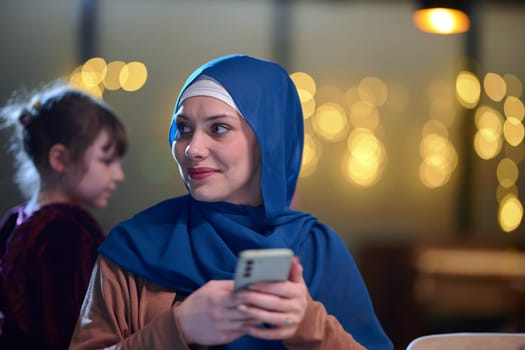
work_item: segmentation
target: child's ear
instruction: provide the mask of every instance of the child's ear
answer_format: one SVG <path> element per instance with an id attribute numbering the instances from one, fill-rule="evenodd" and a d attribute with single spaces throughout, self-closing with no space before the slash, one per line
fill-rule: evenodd
<path id="1" fill-rule="evenodd" d="M 52 169 L 58 173 L 63 173 L 69 162 L 69 155 L 68 151 L 64 145 L 60 144 L 54 144 L 51 148 L 48 154 L 49 158 L 49 163 Z"/>

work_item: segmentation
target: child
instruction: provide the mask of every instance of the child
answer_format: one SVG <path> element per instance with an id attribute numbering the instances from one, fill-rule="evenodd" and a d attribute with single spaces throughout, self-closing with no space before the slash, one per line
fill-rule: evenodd
<path id="1" fill-rule="evenodd" d="M 0 349 L 67 349 L 88 283 L 98 247 L 105 237 L 102 229 L 87 209 L 106 207 L 110 196 L 124 176 L 120 161 L 127 149 L 127 135 L 124 127 L 112 110 L 103 102 L 61 83 L 55 83 L 36 93 L 27 101 L 14 101 L 0 110 L 4 126 L 13 127 L 12 149 L 17 165 L 16 181 L 28 201 L 9 210 L 0 222 L 0 312 L 4 314 L 0 339 Z"/>

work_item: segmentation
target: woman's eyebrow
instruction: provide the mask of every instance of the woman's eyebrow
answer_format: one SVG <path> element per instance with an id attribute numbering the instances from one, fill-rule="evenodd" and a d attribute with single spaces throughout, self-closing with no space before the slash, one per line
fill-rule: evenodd
<path id="1" fill-rule="evenodd" d="M 219 115 L 214 115 L 206 117 L 205 120 L 210 121 L 214 121 L 220 119 L 235 119 L 237 118 L 233 115 L 229 114 L 217 114 Z"/>
<path id="2" fill-rule="evenodd" d="M 231 114 L 218 114 L 216 115 L 211 115 L 204 118 L 205 121 L 214 121 L 222 119 L 237 119 L 235 115 Z M 191 118 L 188 117 L 183 114 L 178 114 L 177 117 L 178 120 L 179 118 L 187 121 L 191 121 Z"/>

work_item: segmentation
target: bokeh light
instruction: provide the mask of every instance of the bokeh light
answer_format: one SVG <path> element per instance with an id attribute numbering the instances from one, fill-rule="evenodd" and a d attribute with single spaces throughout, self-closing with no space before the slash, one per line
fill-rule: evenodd
<path id="1" fill-rule="evenodd" d="M 315 132 L 325 140 L 331 142 L 336 142 L 342 140 L 347 135 L 349 127 L 348 119 L 344 110 L 340 105 L 333 103 L 325 103 L 320 106 L 312 117 L 312 124 Z"/>
<path id="2" fill-rule="evenodd" d="M 388 90 L 387 86 L 385 82 L 379 78 L 370 76 L 371 77 L 366 77 L 361 80 L 358 86 L 358 92 L 360 99 L 369 103 L 375 106 L 382 106 L 386 102 L 388 95 Z"/>
<path id="3" fill-rule="evenodd" d="M 474 148 L 478 156 L 482 159 L 486 160 L 491 159 L 497 156 L 500 152 L 503 144 L 502 139 L 496 131 L 492 129 L 481 129 L 476 132 L 474 139 Z"/>
<path id="4" fill-rule="evenodd" d="M 488 106 L 483 105 L 483 106 L 478 107 L 475 113 L 475 123 L 477 130 L 474 139 L 474 150 L 481 159 L 487 160 L 496 157 L 501 151 L 503 144 L 502 136 L 503 124 L 503 118 L 498 111 Z"/>
<path id="5" fill-rule="evenodd" d="M 510 232 L 515 230 L 520 225 L 523 218 L 523 208 L 522 204 L 518 198 L 514 194 L 509 194 L 503 198 L 500 204 L 498 212 L 498 221 L 500 226 L 504 232 Z"/>
<path id="6" fill-rule="evenodd" d="M 350 134 L 348 138 L 347 145 L 348 152 L 343 158 L 342 168 L 343 176 L 346 180 L 363 187 L 368 187 L 374 185 L 379 180 L 383 170 L 386 158 L 386 154 L 384 146 L 380 141 L 370 130 L 364 129 L 354 129 Z"/>
<path id="7" fill-rule="evenodd" d="M 502 76 L 496 73 L 489 72 L 485 76 L 483 81 L 483 85 L 486 95 L 491 99 L 496 102 L 500 102 L 505 97 L 506 93 L 506 85 L 505 81 Z"/>
<path id="8" fill-rule="evenodd" d="M 517 185 L 513 185 L 507 188 L 503 187 L 500 185 L 497 186 L 496 195 L 496 199 L 498 203 L 501 203 L 506 196 L 510 194 L 517 197 L 518 193 Z"/>
<path id="9" fill-rule="evenodd" d="M 525 129 L 522 122 L 518 118 L 510 117 L 505 120 L 503 127 L 503 134 L 505 139 L 509 144 L 513 146 L 517 146 L 522 143 L 525 135 Z"/>
<path id="10" fill-rule="evenodd" d="M 421 30 L 427 32 L 439 34 L 452 34 L 465 32 L 470 28 L 470 22 L 469 17 L 462 11 L 451 8 L 439 7 L 441 8 L 423 8 L 419 9 L 414 12 L 413 19 L 417 27 Z"/>
<path id="11" fill-rule="evenodd" d="M 331 102 L 333 103 L 342 104 L 344 100 L 344 94 L 345 94 L 344 90 L 337 86 L 333 85 L 324 85 L 317 88 L 317 91 L 315 95 L 317 103 L 320 104 Z"/>
<path id="12" fill-rule="evenodd" d="M 504 113 L 507 118 L 513 117 L 521 121 L 522 120 L 524 119 L 525 111 L 525 107 L 522 101 L 518 98 L 513 96 L 508 96 L 505 100 L 503 108 Z"/>
<path id="13" fill-rule="evenodd" d="M 438 125 L 435 121 L 429 121 L 423 130 L 423 137 L 420 146 L 420 153 L 422 160 L 419 170 L 420 181 L 428 188 L 435 188 L 443 186 L 448 182 L 453 172 L 457 166 L 458 159 L 456 150 L 446 136 L 444 130 L 435 127 Z"/>
<path id="14" fill-rule="evenodd" d="M 380 120 L 379 112 L 377 108 L 373 105 L 365 101 L 358 101 L 352 105 L 350 109 L 349 120 L 353 127 L 358 128 L 364 128 L 374 130 L 378 127 Z"/>
<path id="15" fill-rule="evenodd" d="M 440 187 L 444 185 L 449 181 L 450 177 L 450 173 L 447 168 L 443 167 L 438 164 L 434 164 L 428 160 L 431 159 L 425 159 L 421 164 L 419 170 L 419 176 L 422 183 L 427 187 L 431 189 Z"/>
<path id="16" fill-rule="evenodd" d="M 119 80 L 122 69 L 125 65 L 125 62 L 119 60 L 110 62 L 107 66 L 107 73 L 103 82 L 106 89 L 111 90 L 117 90 L 121 88 L 120 79 Z"/>
<path id="17" fill-rule="evenodd" d="M 471 109 L 475 108 L 478 103 L 480 99 L 481 91 L 481 86 L 479 80 L 476 75 L 470 72 L 466 71 L 461 71 L 458 75 L 456 81 L 456 93 L 458 100 L 462 106 L 466 108 Z"/>
<path id="18" fill-rule="evenodd" d="M 107 70 L 107 66 L 106 62 L 103 58 L 99 57 L 95 57 L 88 60 L 82 65 L 81 72 L 81 79 L 84 85 L 88 87 L 92 87 L 97 86 L 104 80 Z"/>
<path id="19" fill-rule="evenodd" d="M 309 134 L 304 134 L 304 144 L 302 160 L 302 164 L 299 176 L 302 177 L 307 177 L 311 175 L 316 171 L 317 165 L 322 153 L 321 144 L 317 141 L 313 135 Z"/>
<path id="20" fill-rule="evenodd" d="M 302 89 L 298 89 L 298 95 L 300 99 L 303 113 L 303 119 L 307 119 L 313 115 L 315 111 L 316 103 L 314 97 L 309 91 Z"/>
<path id="21" fill-rule="evenodd" d="M 311 96 L 315 96 L 316 94 L 316 90 L 317 90 L 315 81 L 312 76 L 307 73 L 303 72 L 298 72 L 291 74 L 290 77 L 294 83 L 297 89 L 299 89 L 307 91 Z"/>
<path id="22" fill-rule="evenodd" d="M 350 111 L 352 107 L 355 103 L 360 101 L 359 93 L 358 88 L 354 86 L 346 90 L 343 95 L 343 99 L 342 104 L 347 111 Z"/>
<path id="23" fill-rule="evenodd" d="M 422 131 L 422 135 L 424 136 L 434 134 L 439 135 L 445 138 L 448 138 L 448 130 L 446 126 L 440 121 L 436 120 L 428 120 L 423 127 Z"/>
<path id="24" fill-rule="evenodd" d="M 423 185 L 432 189 L 441 187 L 448 183 L 452 173 L 456 169 L 458 161 L 457 153 L 453 145 L 448 138 L 449 132 L 445 124 L 438 120 L 428 120 L 422 128 L 422 137 L 419 149 L 419 152 L 422 160 L 419 169 L 419 178 Z"/>
<path id="25" fill-rule="evenodd" d="M 127 64 L 125 62 L 118 60 L 107 63 L 105 59 L 100 57 L 94 57 L 89 59 L 83 64 L 75 68 L 69 76 L 69 85 L 86 92 L 96 97 L 101 98 L 106 90 L 117 90 L 122 89 L 126 91 L 136 91 L 143 87 L 147 79 L 147 69 L 143 62 L 131 62 Z"/>
<path id="26" fill-rule="evenodd" d="M 496 172 L 498 181 L 500 185 L 505 188 L 509 188 L 515 185 L 517 181 L 519 172 L 518 168 L 515 162 L 508 158 L 503 158 L 498 164 Z"/>
<path id="27" fill-rule="evenodd" d="M 145 65 L 141 62 L 134 61 L 126 64 L 121 70 L 119 77 L 120 83 L 123 90 L 128 91 L 135 91 L 141 88 L 145 83 L 147 79 L 147 70 Z"/>

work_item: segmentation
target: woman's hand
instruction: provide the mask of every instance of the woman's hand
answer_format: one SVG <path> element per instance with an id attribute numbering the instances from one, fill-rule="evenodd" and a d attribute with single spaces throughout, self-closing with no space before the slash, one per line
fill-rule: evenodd
<path id="1" fill-rule="evenodd" d="M 286 339 L 292 337 L 305 314 L 307 305 L 308 295 L 308 291 L 302 275 L 303 269 L 297 257 L 294 257 L 290 272 L 289 280 L 284 282 L 273 282 L 257 283 L 252 285 L 247 289 L 239 292 L 234 296 L 239 310 L 243 311 L 245 317 L 244 328 L 247 334 L 258 338 L 267 339 Z M 262 325 L 270 325 L 270 327 L 265 327 Z"/>
<path id="2" fill-rule="evenodd" d="M 222 281 L 210 281 L 190 295 L 179 305 L 175 307 L 175 315 L 184 334 L 185 339 L 189 344 L 214 345 L 229 343 L 246 334 L 243 326 L 245 322 L 249 322 L 249 318 L 246 313 L 239 309 L 233 291 L 233 281 L 229 280 Z"/>

